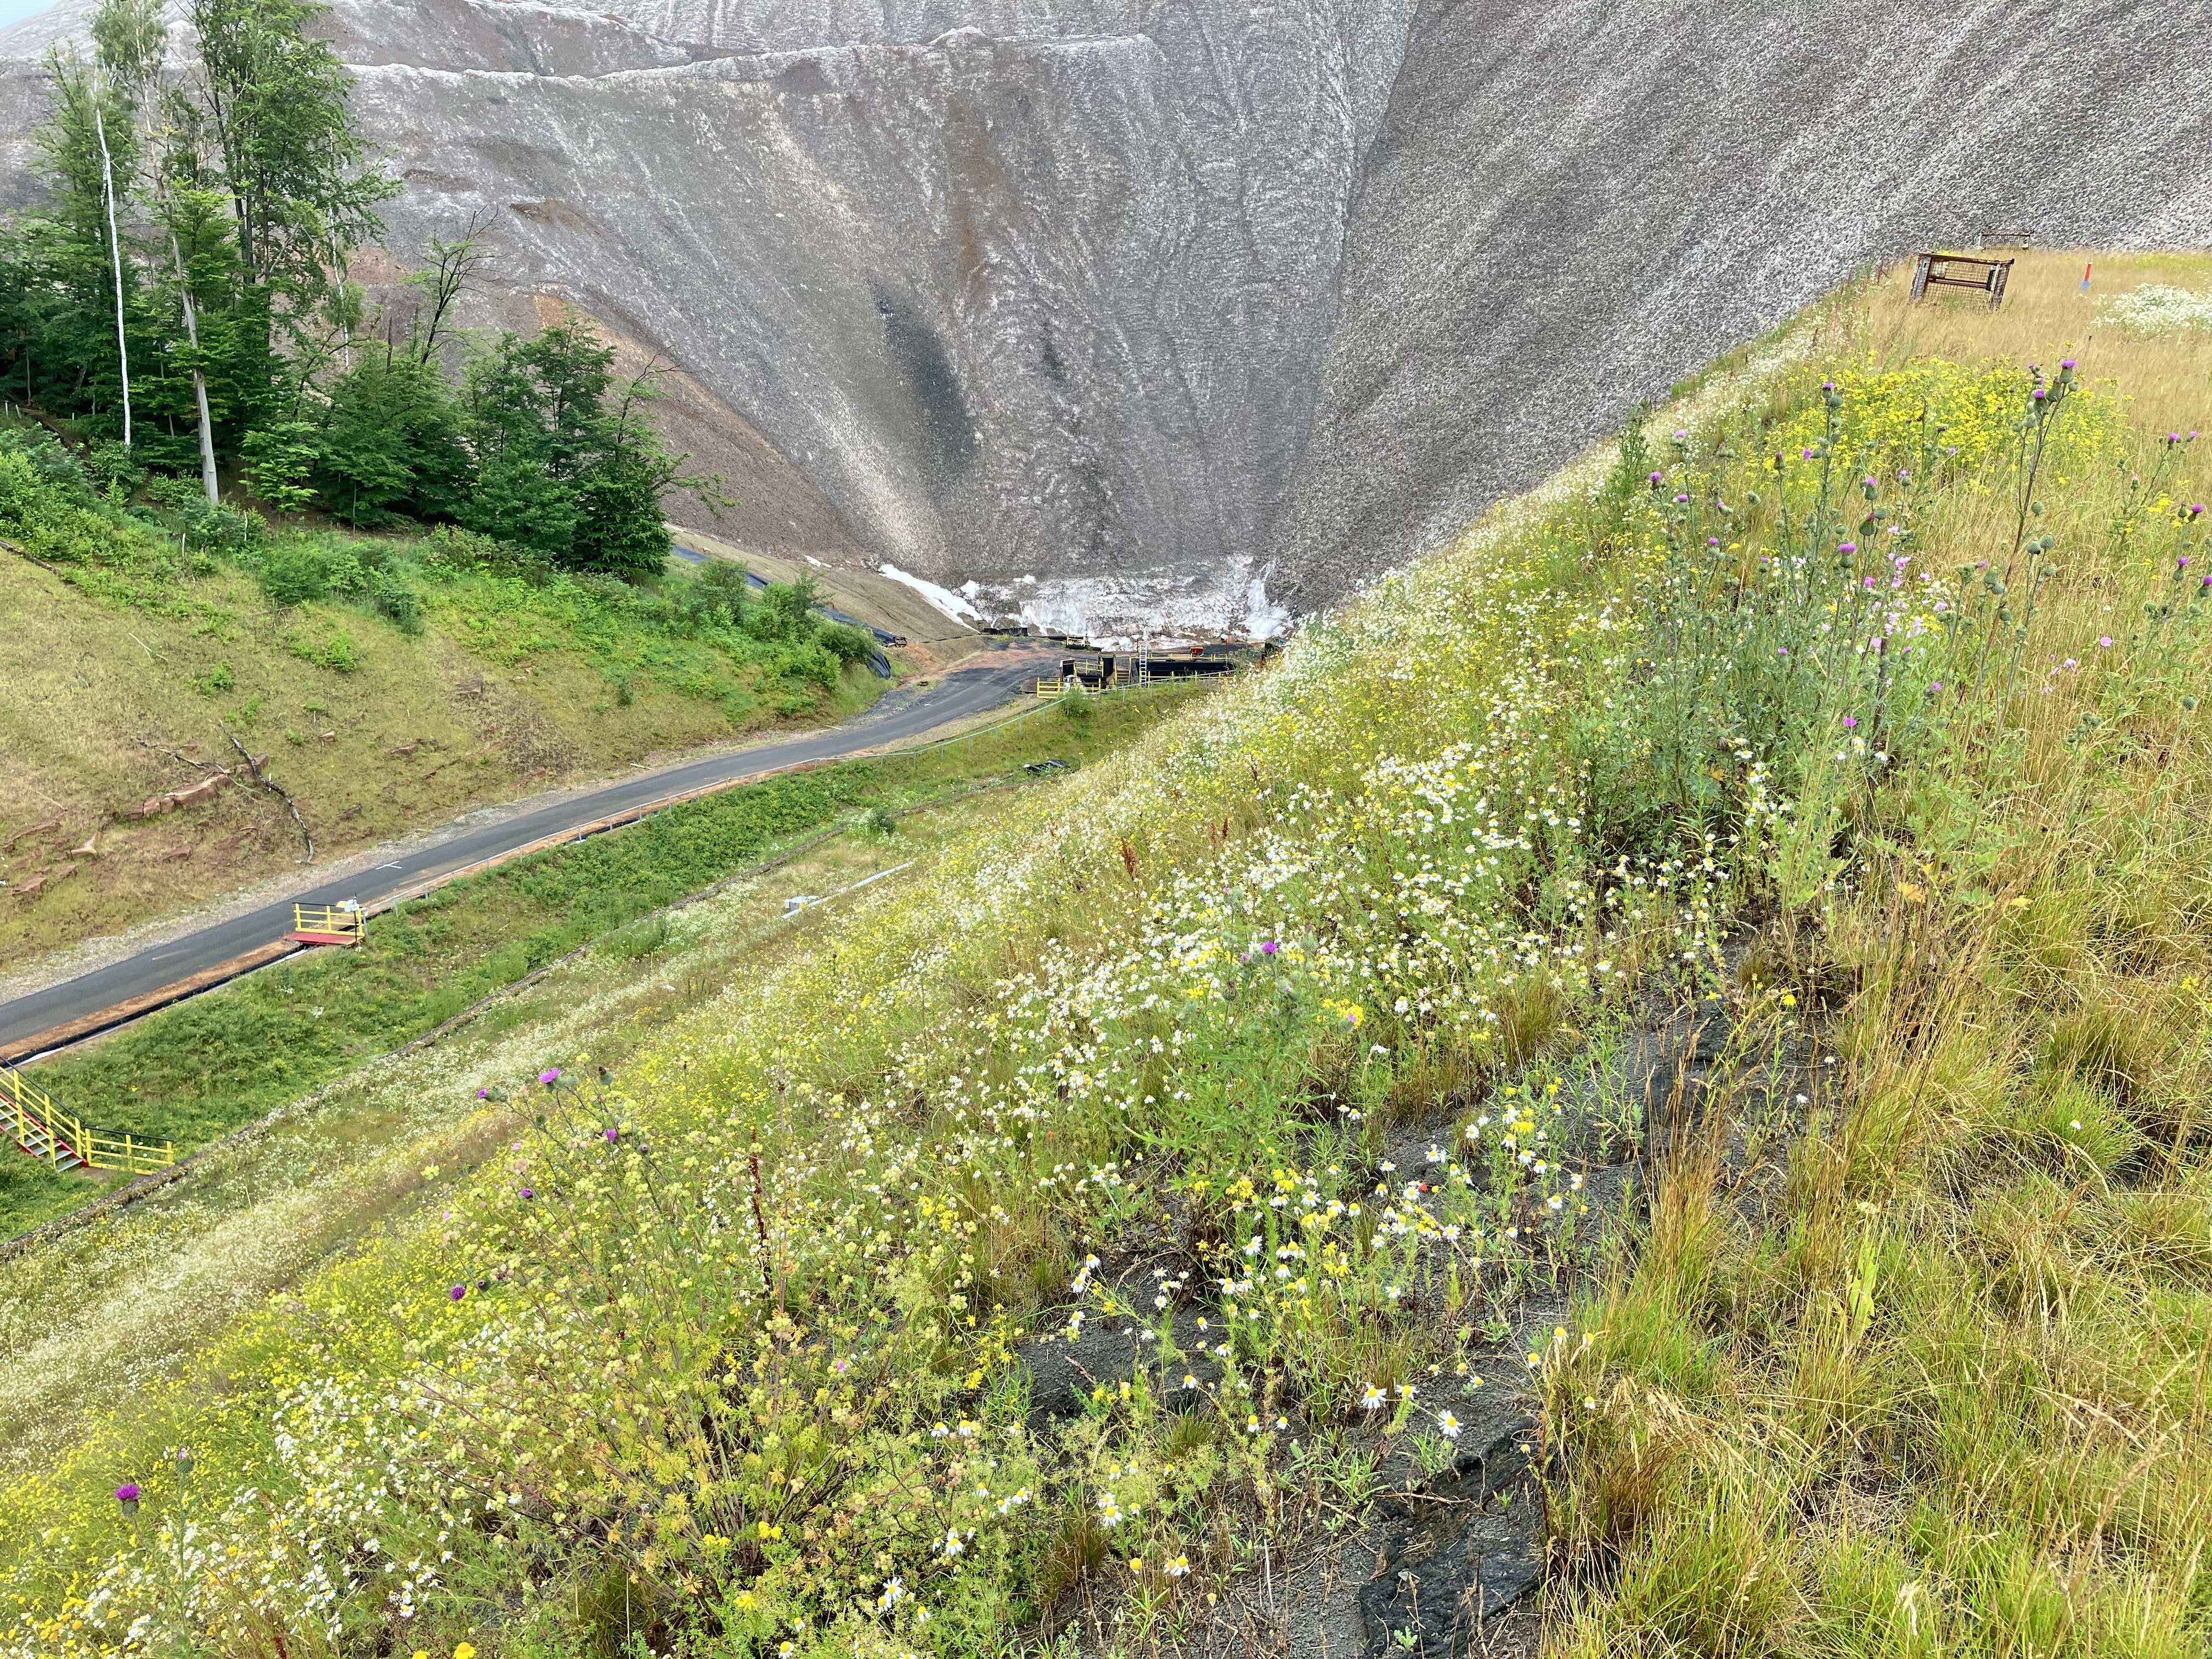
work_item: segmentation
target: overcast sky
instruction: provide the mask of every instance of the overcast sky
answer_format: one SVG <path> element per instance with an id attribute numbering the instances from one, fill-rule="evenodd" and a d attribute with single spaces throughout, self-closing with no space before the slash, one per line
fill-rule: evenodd
<path id="1" fill-rule="evenodd" d="M 56 0 L 0 0 L 0 27 L 4 27 L 50 9 Z"/>

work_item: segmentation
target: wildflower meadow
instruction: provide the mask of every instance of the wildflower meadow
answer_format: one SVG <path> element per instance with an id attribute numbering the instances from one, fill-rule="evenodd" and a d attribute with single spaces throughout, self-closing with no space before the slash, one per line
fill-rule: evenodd
<path id="1" fill-rule="evenodd" d="M 1053 788 L 700 1006 L 610 1072 L 582 1053 L 510 1083 L 520 1133 L 432 1200 L 281 1294 L 0 1498 L 0 1614 L 11 1654 L 891 1656 L 1196 1651 L 1249 1587 L 1510 1421 L 1541 1481 L 1547 1639 L 1569 1653 L 2198 1653 L 2212 1627 L 2208 1121 L 2212 1043 L 2203 690 L 2212 641 L 2201 451 L 2088 359 L 1903 351 L 1838 303 L 1755 371 L 1724 379 L 1294 639 L 1278 660 Z M 1683 1009 L 1713 1009 L 1729 1033 L 1703 1108 L 1662 1134 L 1602 1057 Z"/>

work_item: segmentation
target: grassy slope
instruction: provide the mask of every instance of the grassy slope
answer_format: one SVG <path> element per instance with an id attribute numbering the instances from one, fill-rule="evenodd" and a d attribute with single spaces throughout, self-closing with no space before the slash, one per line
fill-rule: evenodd
<path id="1" fill-rule="evenodd" d="M 2212 331 L 2130 337 L 2078 294 L 2075 255 L 2025 259 L 2004 312 L 1905 306 L 1899 276 L 1860 303 L 1856 336 L 1879 363 L 1926 351 L 2044 362 L 2075 356 L 2135 432 L 2045 474 L 2028 528 L 2056 538 L 2032 611 L 2027 556 L 2011 561 L 2020 668 L 1931 767 L 1872 798 L 1850 884 L 1766 930 L 1764 970 L 1824 994 L 1836 1103 L 1759 1171 L 1717 1156 L 1727 1109 L 1661 1174 L 1647 1248 L 1583 1312 L 1583 1337 L 1553 1355 L 1550 1425 L 1567 1459 L 1557 1523 L 1564 1557 L 1600 1587 L 1561 1603 L 1558 1647 L 1569 1654 L 2200 1655 L 2211 1639 L 2212 1416 L 2212 765 L 2199 699 L 2208 685 L 2203 459 L 2183 443 L 2212 406 Z M 1925 537 L 1929 563 L 2008 559 L 2015 482 L 1996 468 L 1947 501 Z M 2212 289 L 2212 258 L 2100 257 L 2103 293 L 2153 282 Z M 1747 1206 L 1727 1188 L 1774 1175 L 1779 1199 Z"/>
<path id="2" fill-rule="evenodd" d="M 42 1085 L 89 1122 L 192 1149 L 233 1131 L 374 1054 L 387 1051 L 574 947 L 719 880 L 776 847 L 876 806 L 896 811 L 1048 757 L 1079 763 L 1121 744 L 1173 703 L 1172 690 L 1088 705 L 1079 723 L 1064 708 L 1042 709 L 1002 728 L 915 754 L 857 761 L 746 786 L 677 807 L 624 830 L 535 856 L 452 886 L 379 921 L 362 950 L 316 953 L 161 1012 L 107 1039 L 34 1068 Z M 0 1163 L 0 1237 L 21 1231 L 131 1179 L 124 1172 L 63 1174 L 21 1156 Z"/>
<path id="3" fill-rule="evenodd" d="M 326 602 L 275 609 L 250 579 L 230 570 L 190 580 L 160 606 L 109 606 L 26 561 L 0 555 L 0 749 L 10 762 L 0 779 L 0 878 L 17 886 L 46 872 L 48 889 L 28 900 L 0 894 L 0 968 L 60 945 L 126 929 L 304 865 L 301 838 L 281 801 L 259 789 L 228 788 L 210 802 L 142 823 L 109 821 L 149 798 L 194 783 L 207 767 L 237 765 L 225 728 L 235 730 L 295 799 L 316 838 L 319 862 L 442 822 L 473 806 L 610 773 L 645 757 L 720 742 L 779 722 L 775 699 L 698 694 L 706 653 L 616 628 L 607 641 L 482 577 L 443 583 L 427 591 L 427 632 L 413 639 L 363 610 Z M 839 718 L 868 704 L 884 684 L 856 666 L 797 724 Z M 343 672 L 301 655 L 337 630 L 352 641 L 358 666 Z M 635 663 L 621 702 L 604 664 L 609 652 Z M 67 856 L 90 839 L 95 856 Z"/>
<path id="4" fill-rule="evenodd" d="M 783 901 L 795 893 L 832 894 L 969 833 L 1005 806 L 998 793 L 964 794 L 902 817 L 896 835 L 841 834 L 775 869 L 607 939 L 477 1014 L 434 1046 L 357 1066 L 307 1097 L 266 1131 L 215 1152 L 192 1176 L 0 1267 L 0 1462 L 19 1479 L 66 1446 L 80 1421 L 159 1401 L 180 1364 L 337 1253 L 434 1201 L 517 1130 L 515 1108 L 477 1100 L 478 1088 L 507 1091 L 553 1066 L 624 1066 L 630 1054 L 734 979 L 755 975 L 842 927 L 840 907 L 787 919 Z"/>
<path id="5" fill-rule="evenodd" d="M 2203 1647 L 2207 1334 L 2203 826 L 2212 772 L 2193 700 L 2206 668 L 2205 609 L 2174 576 L 2188 451 L 2158 466 L 2156 433 L 2205 392 L 2203 346 L 2172 341 L 2079 354 L 2136 398 L 2077 393 L 2036 494 L 2053 554 L 2014 554 L 2019 370 L 1905 364 L 1893 281 L 1821 319 L 1842 401 L 1786 365 L 1740 410 L 1723 386 L 1641 474 L 1522 504 L 1297 645 L 1280 665 L 854 910 L 870 947 L 787 954 L 640 1045 L 611 1085 L 532 1091 L 527 1132 L 417 1224 L 400 1226 L 215 1342 L 173 1387 L 87 1422 L 73 1453 L 0 1498 L 1 1561 L 32 1648 L 73 1654 L 143 1613 L 172 1644 L 375 1651 L 378 1642 L 544 1655 L 595 1652 L 627 1622 L 702 1654 L 992 1651 L 1071 1588 L 1132 1646 L 1195 1632 L 1263 1537 L 1286 1544 L 1364 1496 L 1382 1459 L 1429 1467 L 1529 1289 L 1589 1268 L 1578 1170 L 1557 1156 L 1559 1057 L 1626 1021 L 1648 992 L 1723 993 L 1744 1041 L 1808 1033 L 1839 1065 L 1765 1184 L 1722 1113 L 1671 1139 L 1646 1237 L 1621 1234 L 1573 1332 L 1536 1356 L 1557 1465 L 1554 1633 L 1576 1652 L 2185 1652 Z M 1154 1267 L 1219 1321 L 1224 1352 L 1177 1413 L 1139 1383 L 1067 1424 L 1028 1418 L 1022 1333 L 1150 1316 Z M 2039 353 L 2087 330 L 2055 270 L 2028 264 L 2014 291 Z M 1407 1132 L 1438 1147 L 1434 1192 L 1401 1194 L 1379 1159 Z M 1942 313 L 1945 349 L 1972 360 L 1985 316 Z M 135 1518 L 106 1494 L 126 1474 L 149 1493 Z"/>

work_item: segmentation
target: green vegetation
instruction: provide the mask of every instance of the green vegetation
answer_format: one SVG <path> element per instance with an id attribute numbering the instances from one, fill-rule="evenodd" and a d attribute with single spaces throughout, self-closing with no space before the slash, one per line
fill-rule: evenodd
<path id="1" fill-rule="evenodd" d="M 303 0 L 192 0 L 191 56 L 178 63 L 155 0 L 104 0 L 93 21 L 93 60 L 58 50 L 49 61 L 57 112 L 40 137 L 50 201 L 0 225 L 0 392 L 90 445 L 103 483 L 127 495 L 149 482 L 171 507 L 204 503 L 195 531 L 218 542 L 246 528 L 219 506 L 222 471 L 240 471 L 261 504 L 281 516 L 317 509 L 361 529 L 404 522 L 459 524 L 569 569 L 652 577 L 671 550 L 659 503 L 672 487 L 715 493 L 712 480 L 685 478 L 644 418 L 653 377 L 614 381 L 614 352 L 574 316 L 527 339 L 466 342 L 453 333 L 453 312 L 483 255 L 472 235 L 432 245 L 430 264 L 403 284 L 396 303 L 374 314 L 345 271 L 351 254 L 382 234 L 375 209 L 398 185 L 368 164 L 349 121 L 349 78 L 313 27 L 322 9 Z"/>
<path id="2" fill-rule="evenodd" d="M 190 487 L 170 479 L 135 506 L 100 483 L 85 458 L 40 431 L 0 430 L 0 537 L 51 570 L 9 556 L 0 567 L 0 657 L 11 686 L 0 727 L 11 762 L 0 788 L 0 876 L 20 890 L 45 876 L 46 888 L 0 909 L 0 957 L 114 931 L 258 877 L 305 850 L 283 803 L 270 791 L 233 788 L 188 814 L 140 819 L 142 804 L 237 762 L 236 744 L 251 745 L 290 793 L 324 856 L 441 820 L 470 805 L 788 719 L 820 720 L 866 708 L 885 684 L 869 670 L 870 640 L 817 614 L 806 582 L 750 590 L 743 568 L 726 560 L 642 580 L 560 568 L 535 550 L 449 526 L 415 536 L 264 530 L 257 519 L 207 507 Z M 70 858 L 90 839 L 97 856 Z"/>
<path id="3" fill-rule="evenodd" d="M 325 362 L 341 351 L 360 304 L 341 275 L 349 253 L 381 233 L 375 210 L 398 186 L 366 164 L 346 108 L 350 82 L 328 47 L 308 33 L 317 9 L 293 0 L 195 0 L 189 14 L 195 52 L 178 63 L 158 7 L 146 0 L 108 0 L 95 16 L 94 61 L 58 52 L 50 62 L 58 112 L 41 137 L 52 198 L 41 210 L 15 216 L 0 236 L 0 331 L 9 392 L 127 447 L 127 461 L 192 474 L 236 452 L 242 436 L 285 407 Z"/>
<path id="4" fill-rule="evenodd" d="M 1078 726 L 1057 708 L 914 754 L 847 763 L 748 785 L 672 808 L 624 830 L 550 851 L 455 884 L 373 922 L 362 949 L 313 953 L 161 1012 L 77 1054 L 62 1056 L 35 1067 L 40 1083 L 88 1121 L 193 1149 L 252 1121 L 372 1055 L 392 1049 L 562 955 L 603 935 L 617 955 L 651 956 L 666 924 L 643 918 L 809 832 L 849 819 L 881 834 L 899 812 L 1044 757 L 1084 759 L 1120 746 L 1174 702 L 1169 693 L 1119 698 Z M 60 1174 L 20 1155 L 0 1164 L 0 1236 L 13 1235 L 128 1179 Z"/>
<path id="5" fill-rule="evenodd" d="M 1278 663 L 865 895 L 620 1057 L 515 1052 L 497 1129 L 437 1199 L 210 1338 L 189 1365 L 76 1425 L 49 1468 L 0 1494 L 0 1565 L 21 1647 L 73 1657 L 132 1638 L 152 1650 L 710 1657 L 1158 1650 L 1232 1636 L 1238 1603 L 1370 1521 L 1377 1491 L 1437 1479 L 1474 1421 L 1551 1453 L 1549 1638 L 1572 1654 L 2183 1655 L 2212 1638 L 2206 1563 L 2212 934 L 2203 854 L 2212 771 L 2200 699 L 2212 661 L 2212 600 L 2188 422 L 2206 395 L 2212 343 L 2132 337 L 2073 363 L 2069 279 L 2021 262 L 2011 313 L 1903 311 L 1900 279 L 1854 292 L 1771 354 L 1555 490 L 1514 507 L 1293 643 Z M 1719 1023 L 1709 1079 L 1655 1120 L 1620 1061 L 1678 1006 Z"/>

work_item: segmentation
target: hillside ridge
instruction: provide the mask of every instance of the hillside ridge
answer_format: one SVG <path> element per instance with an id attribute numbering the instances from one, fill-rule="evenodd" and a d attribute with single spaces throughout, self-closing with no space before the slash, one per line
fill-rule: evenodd
<path id="1" fill-rule="evenodd" d="M 2018 223 L 2046 245 L 2187 242 L 2212 216 L 2212 118 L 2191 96 L 2165 12 L 2054 7 L 1956 13 L 1821 3 L 1736 17 L 1684 3 L 1251 7 L 1214 0 L 1170 11 L 1133 5 L 618 6 L 598 20 L 482 0 L 344 0 L 329 18 L 370 134 L 409 176 L 389 215 L 399 260 L 489 211 L 501 270 L 476 320 L 534 325 L 546 298 L 573 302 L 696 379 L 703 398 L 683 439 L 712 465 L 723 410 L 757 429 L 782 499 L 721 526 L 742 544 L 898 565 L 954 586 L 973 579 L 1007 613 L 1103 633 L 1164 613 L 1229 629 L 1320 607 L 1543 473 L 1704 360 L 1758 333 L 1865 262 Z M 37 79 L 27 62 L 74 13 L 0 32 L 16 115 L 0 141 L 20 200 Z M 407 64 L 461 66 L 521 79 L 408 75 Z"/>

